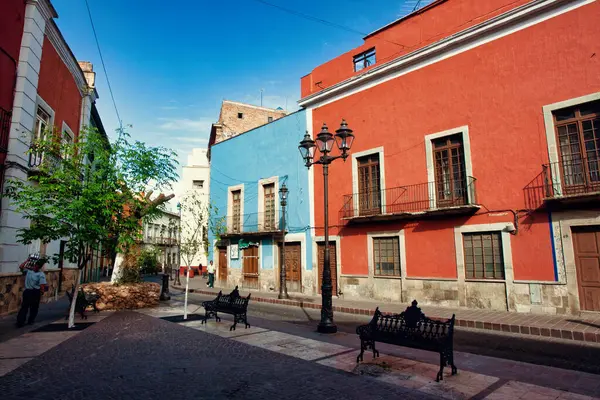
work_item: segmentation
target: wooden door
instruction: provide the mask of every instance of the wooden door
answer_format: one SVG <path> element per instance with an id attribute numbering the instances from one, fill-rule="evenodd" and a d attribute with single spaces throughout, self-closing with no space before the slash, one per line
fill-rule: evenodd
<path id="1" fill-rule="evenodd" d="M 219 263 L 218 267 L 219 269 L 218 274 L 218 278 L 220 282 L 224 284 L 227 283 L 228 272 L 227 257 L 227 248 L 219 248 Z"/>
<path id="2" fill-rule="evenodd" d="M 337 266 L 336 245 L 334 241 L 329 243 L 330 264 L 333 292 L 332 290 L 333 295 L 337 295 Z M 321 293 L 324 259 L 324 253 L 325 247 L 324 243 L 318 243 L 318 293 Z"/>
<path id="3" fill-rule="evenodd" d="M 600 311 L 600 226 L 591 226 L 573 228 L 573 238 L 580 302 L 581 309 L 589 311 Z"/>
<path id="4" fill-rule="evenodd" d="M 437 207 L 445 207 L 461 205 L 465 204 L 467 199 L 466 192 L 466 181 L 463 144 L 461 135 L 453 135 L 439 139 L 433 141 L 434 153 L 435 175 L 435 187 L 437 203 Z"/>
<path id="5" fill-rule="evenodd" d="M 286 284 L 287 290 L 293 292 L 302 292 L 302 283 L 301 274 L 302 268 L 301 259 L 301 244 L 298 242 L 287 243 L 286 241 L 285 249 Z M 281 271 L 281 262 L 283 259 L 281 243 L 279 246 L 279 271 Z"/>
<path id="6" fill-rule="evenodd" d="M 258 246 L 252 246 L 243 250 L 243 288 L 258 289 L 259 285 L 258 284 L 258 260 Z"/>
<path id="7" fill-rule="evenodd" d="M 358 199 L 358 203 L 359 215 L 375 215 L 380 214 L 381 210 L 380 166 L 379 154 L 375 154 L 358 158 L 358 184 L 359 188 Z"/>
<path id="8" fill-rule="evenodd" d="M 232 209 L 233 212 L 231 226 L 232 232 L 241 232 L 241 190 L 237 190 L 232 192 L 232 198 L 233 202 Z"/>
<path id="9" fill-rule="evenodd" d="M 263 186 L 264 192 L 264 230 L 269 231 L 276 230 L 275 217 L 275 193 L 274 184 L 268 184 Z"/>

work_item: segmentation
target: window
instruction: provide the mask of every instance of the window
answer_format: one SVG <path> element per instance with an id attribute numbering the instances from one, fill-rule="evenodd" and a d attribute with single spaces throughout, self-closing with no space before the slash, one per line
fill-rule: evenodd
<path id="1" fill-rule="evenodd" d="M 269 116 L 268 119 L 268 123 L 274 122 L 273 121 L 273 117 Z"/>
<path id="2" fill-rule="evenodd" d="M 264 211 L 265 209 L 264 218 L 264 229 L 267 230 L 276 229 L 275 218 L 275 187 L 273 183 L 269 184 L 263 185 L 264 195 Z"/>
<path id="3" fill-rule="evenodd" d="M 237 115 L 238 119 L 242 119 L 243 117 L 243 113 L 239 112 Z"/>
<path id="4" fill-rule="evenodd" d="M 579 192 L 586 192 L 585 188 L 591 186 L 600 186 L 600 100 L 573 107 L 555 111 L 554 116 L 558 141 L 560 166 L 566 193 L 571 194 Z"/>
<path id="5" fill-rule="evenodd" d="M 232 232 L 240 232 L 241 208 L 241 190 L 236 190 L 232 192 L 232 205 L 233 205 L 232 209 L 233 213 L 232 218 Z"/>
<path id="6" fill-rule="evenodd" d="M 372 48 L 364 52 L 354 56 L 353 60 L 354 64 L 354 71 L 356 72 L 375 64 L 376 62 L 376 57 L 375 48 Z"/>
<path id="7" fill-rule="evenodd" d="M 504 279 L 504 262 L 502 254 L 501 232 L 486 232 L 484 233 L 463 233 L 463 241 L 465 260 L 465 268 L 466 278 L 483 279 Z"/>
<path id="8" fill-rule="evenodd" d="M 438 139 L 432 140 L 435 171 L 435 187 L 437 203 L 437 207 L 446 207 L 466 204 L 467 199 L 466 192 L 466 181 L 465 172 L 464 149 L 463 142 L 461 134 L 456 134 Z"/>
<path id="9" fill-rule="evenodd" d="M 359 187 L 358 201 L 359 215 L 373 215 L 380 214 L 381 210 L 381 198 L 380 175 L 380 166 L 379 153 L 357 158 L 358 176 L 358 189 Z"/>
<path id="10" fill-rule="evenodd" d="M 382 237 L 378 238 L 373 238 L 374 274 L 376 276 L 400 276 L 399 237 Z"/>
<path id="11" fill-rule="evenodd" d="M 63 131 L 61 141 L 62 146 L 68 146 L 72 144 L 73 142 L 73 136 L 72 132 L 68 129 L 65 129 L 65 127 L 63 124 Z M 70 158 L 70 154 L 68 152 L 66 148 L 63 151 L 62 157 L 66 159 Z"/>
<path id="12" fill-rule="evenodd" d="M 51 115 L 47 112 L 41 107 L 37 105 L 36 118 L 33 135 L 33 142 L 42 141 L 44 140 L 46 132 L 50 129 L 51 121 Z M 40 151 L 30 153 L 30 158 L 29 162 L 30 166 L 39 166 L 43 159 L 43 153 Z"/>
<path id="13" fill-rule="evenodd" d="M 198 189 L 199 189 L 203 188 L 204 182 L 204 180 L 193 180 L 193 188 Z"/>

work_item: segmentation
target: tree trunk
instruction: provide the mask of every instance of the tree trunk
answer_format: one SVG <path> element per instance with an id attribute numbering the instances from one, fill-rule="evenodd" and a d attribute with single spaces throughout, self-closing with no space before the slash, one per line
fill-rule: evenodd
<path id="1" fill-rule="evenodd" d="M 121 276 L 122 265 L 125 259 L 125 255 L 122 253 L 117 253 L 116 255 L 112 273 L 111 278 L 111 283 L 115 285 L 120 278 Z"/>
<path id="2" fill-rule="evenodd" d="M 81 269 L 78 269 L 77 272 L 75 282 L 75 287 L 73 295 L 73 299 L 71 303 L 68 322 L 68 328 L 74 328 L 75 324 L 74 320 L 75 316 L 75 313 L 76 305 L 80 283 Z"/>

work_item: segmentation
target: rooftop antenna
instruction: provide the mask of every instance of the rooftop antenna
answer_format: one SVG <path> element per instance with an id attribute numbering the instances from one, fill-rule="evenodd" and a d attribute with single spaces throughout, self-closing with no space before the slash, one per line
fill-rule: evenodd
<path id="1" fill-rule="evenodd" d="M 263 89 L 260 89 L 260 105 L 262 108 L 263 104 Z"/>

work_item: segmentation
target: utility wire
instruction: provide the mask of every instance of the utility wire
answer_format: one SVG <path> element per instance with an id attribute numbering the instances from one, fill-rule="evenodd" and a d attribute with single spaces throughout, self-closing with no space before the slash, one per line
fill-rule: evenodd
<path id="1" fill-rule="evenodd" d="M 97 34 L 93 20 L 88 0 L 85 0 L 85 2 L 89 17 L 92 29 L 100 58 L 104 73 L 106 78 L 109 91 L 113 104 L 118 120 L 120 129 L 122 130 L 122 121 L 120 117 L 114 96 L 103 57 L 99 43 Z"/>
<path id="2" fill-rule="evenodd" d="M 264 0 L 252 0 L 264 5 L 278 9 L 281 11 L 306 19 L 320 23 L 328 26 L 333 27 L 363 36 L 368 36 L 368 33 L 363 32 L 343 25 L 320 18 L 315 17 L 301 12 L 274 4 Z M 402 44 L 382 38 L 384 40 L 388 42 L 405 48 L 406 46 Z"/>

